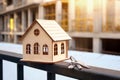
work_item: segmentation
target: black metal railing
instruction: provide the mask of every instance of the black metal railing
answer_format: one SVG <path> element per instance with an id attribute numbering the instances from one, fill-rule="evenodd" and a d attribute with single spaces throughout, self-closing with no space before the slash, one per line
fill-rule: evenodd
<path id="1" fill-rule="evenodd" d="M 39 63 L 27 62 L 23 62 L 19 60 L 22 58 L 22 54 L 19 54 L 11 52 L 4 51 L 0 51 L 0 80 L 3 80 L 3 60 L 5 60 L 16 63 L 17 65 L 17 80 L 24 80 L 24 66 L 27 66 L 32 67 L 37 69 L 41 69 L 42 70 L 47 71 L 47 80 L 54 80 L 56 79 L 55 75 L 58 74 L 70 77 L 81 80 L 120 80 L 120 71 L 111 70 L 107 69 L 99 68 L 90 66 L 90 69 L 85 69 L 83 68 L 82 70 L 74 69 L 69 69 L 67 68 L 69 64 L 70 63 L 65 62 L 61 62 L 53 64 L 45 64 Z"/>

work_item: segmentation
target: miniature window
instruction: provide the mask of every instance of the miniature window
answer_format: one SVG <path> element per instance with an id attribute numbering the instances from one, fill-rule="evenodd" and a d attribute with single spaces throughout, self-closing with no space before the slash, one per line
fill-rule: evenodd
<path id="1" fill-rule="evenodd" d="M 64 43 L 62 43 L 61 46 L 61 54 L 64 54 Z"/>
<path id="2" fill-rule="evenodd" d="M 43 55 L 48 55 L 48 47 L 45 43 L 43 46 Z"/>
<path id="3" fill-rule="evenodd" d="M 39 29 L 35 29 L 34 31 L 34 35 L 38 36 L 40 33 Z"/>
<path id="4" fill-rule="evenodd" d="M 39 54 L 39 45 L 40 44 L 36 43 L 34 45 L 34 54 Z"/>
<path id="5" fill-rule="evenodd" d="M 58 48 L 56 43 L 54 46 L 54 55 L 58 55 Z"/>
<path id="6" fill-rule="evenodd" d="M 31 54 L 31 46 L 32 45 L 28 44 L 26 46 L 26 54 Z"/>

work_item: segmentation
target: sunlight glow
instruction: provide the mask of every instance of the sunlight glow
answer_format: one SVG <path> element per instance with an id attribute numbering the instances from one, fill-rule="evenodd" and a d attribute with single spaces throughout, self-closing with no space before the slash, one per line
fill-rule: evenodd
<path id="1" fill-rule="evenodd" d="M 76 0 L 76 6 L 80 8 L 82 10 L 86 10 L 87 8 L 87 11 L 90 15 L 93 11 L 95 6 L 97 7 L 97 3 L 98 5 L 99 3 L 98 4 L 99 0 Z"/>
<path id="2" fill-rule="evenodd" d="M 87 0 L 87 6 L 88 8 L 87 9 L 89 13 L 92 13 L 93 9 L 93 0 Z"/>

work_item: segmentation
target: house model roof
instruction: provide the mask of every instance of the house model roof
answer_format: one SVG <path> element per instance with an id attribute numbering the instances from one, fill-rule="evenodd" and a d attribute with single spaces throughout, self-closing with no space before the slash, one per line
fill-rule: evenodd
<path id="1" fill-rule="evenodd" d="M 45 31 L 50 37 L 53 41 L 67 40 L 71 39 L 71 38 L 59 25 L 55 20 L 46 20 L 36 19 L 33 23 L 33 24 L 37 22 Z M 27 33 L 31 28 L 31 27 L 35 27 L 31 25 L 24 34 L 23 37 L 24 38 Z"/>

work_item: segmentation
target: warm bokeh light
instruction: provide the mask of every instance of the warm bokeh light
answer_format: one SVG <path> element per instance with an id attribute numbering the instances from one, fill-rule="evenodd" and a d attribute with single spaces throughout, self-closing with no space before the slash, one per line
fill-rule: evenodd
<path id="1" fill-rule="evenodd" d="M 92 13 L 93 9 L 93 0 L 87 0 L 87 5 L 89 14 L 90 13 Z M 83 0 L 83 1 L 84 1 L 85 0 Z"/>
<path id="2" fill-rule="evenodd" d="M 78 7 L 83 8 L 86 6 L 87 0 L 76 0 L 77 3 L 76 4 Z"/>
<path id="3" fill-rule="evenodd" d="M 12 17 L 10 20 L 10 31 L 12 32 L 14 29 L 14 22 Z"/>
<path id="4" fill-rule="evenodd" d="M 44 0 L 44 2 L 47 2 L 54 1 L 56 0 Z"/>

